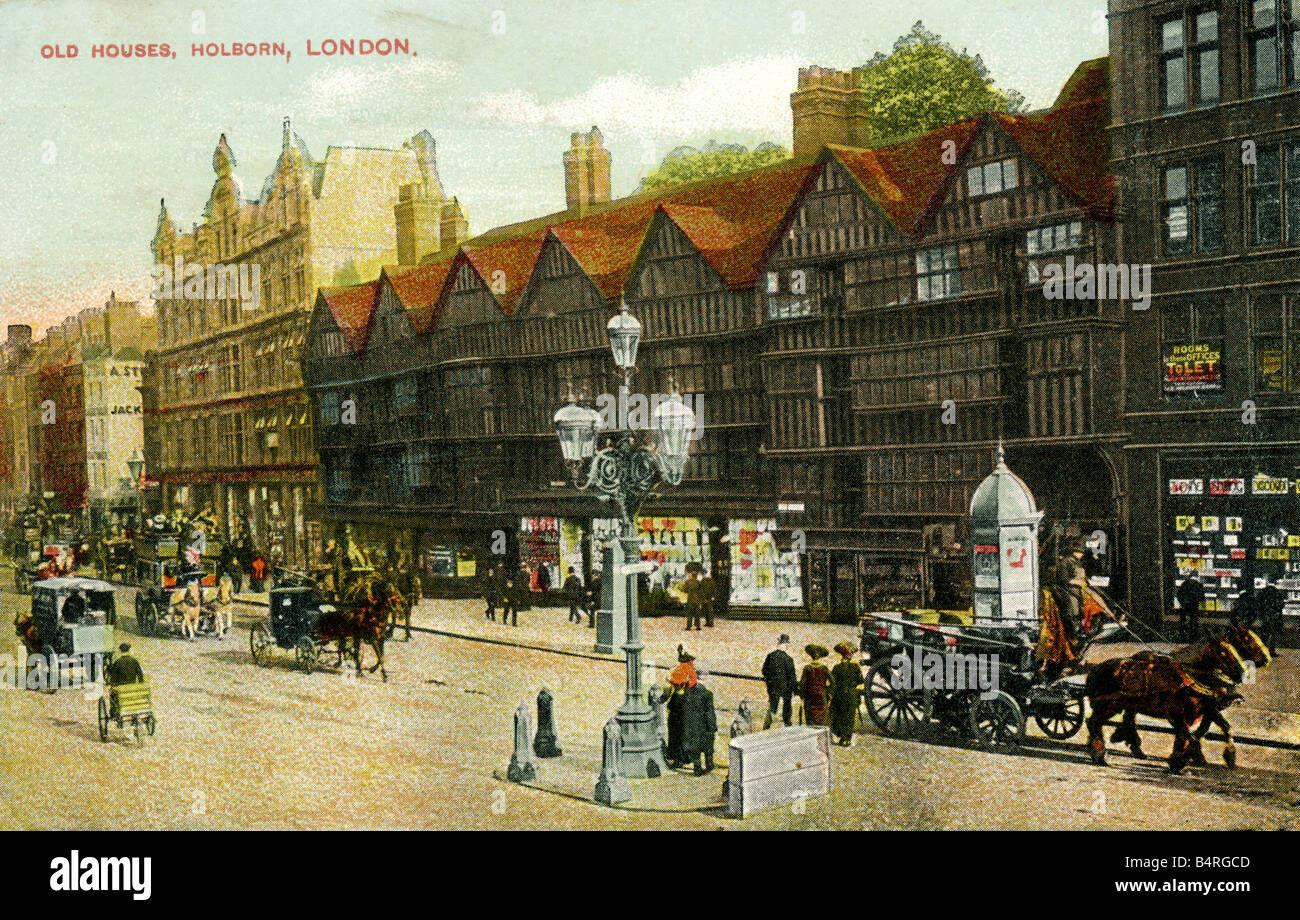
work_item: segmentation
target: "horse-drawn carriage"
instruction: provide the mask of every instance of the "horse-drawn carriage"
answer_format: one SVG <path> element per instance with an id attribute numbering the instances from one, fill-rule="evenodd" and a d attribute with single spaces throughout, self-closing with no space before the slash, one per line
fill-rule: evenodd
<path id="1" fill-rule="evenodd" d="M 127 584 L 134 584 L 136 575 L 136 554 L 134 544 L 125 538 L 103 540 L 98 549 L 97 558 L 100 579 Z"/>
<path id="2" fill-rule="evenodd" d="M 111 662 L 116 649 L 115 638 L 116 615 L 113 585 L 90 578 L 70 577 L 47 579 L 34 584 L 30 614 L 15 621 L 16 630 L 30 656 L 35 656 L 36 668 L 47 668 L 50 663 L 80 665 L 91 680 L 97 677 L 92 671 L 97 661 L 101 669 Z M 53 686 L 58 681 L 42 681 L 42 685 Z"/>
<path id="3" fill-rule="evenodd" d="M 874 642 L 863 693 L 869 716 L 883 734 L 906 738 L 931 721 L 968 734 L 981 746 L 993 748 L 1019 744 L 1024 738 L 1027 717 L 1032 716 L 1041 731 L 1050 738 L 1064 740 L 1073 737 L 1084 724 L 1085 679 L 1082 674 L 1049 678 L 1038 656 L 1038 634 L 1025 627 L 1002 628 L 955 624 L 925 624 L 877 614 L 870 624 L 885 635 Z M 1081 656 L 1091 642 L 1110 636 L 1119 626 L 1110 622 L 1084 638 L 1077 653 Z"/>
<path id="4" fill-rule="evenodd" d="M 368 645 L 376 652 L 377 662 L 371 671 L 379 670 L 385 682 L 387 675 L 384 665 L 384 641 L 391 632 L 394 612 L 404 603 L 401 595 L 392 586 L 375 576 L 370 576 L 353 583 L 343 594 L 338 605 L 323 599 L 316 588 L 305 586 L 276 587 L 270 593 L 270 610 L 267 620 L 254 626 L 250 633 L 250 652 L 255 663 L 264 664 L 270 660 L 276 648 L 293 652 L 297 665 L 309 674 L 316 668 L 323 654 L 332 645 L 340 665 L 345 655 L 351 654 L 357 673 L 361 671 L 361 646 Z"/>
<path id="5" fill-rule="evenodd" d="M 181 558 L 181 550 L 176 540 L 137 540 L 134 582 L 137 586 L 135 605 L 137 628 L 146 635 L 180 635 L 183 631 L 183 616 L 180 610 L 182 597 L 191 581 L 197 580 L 201 601 L 199 630 L 213 631 L 216 622 L 214 602 L 217 579 L 212 563 L 194 564 Z"/>

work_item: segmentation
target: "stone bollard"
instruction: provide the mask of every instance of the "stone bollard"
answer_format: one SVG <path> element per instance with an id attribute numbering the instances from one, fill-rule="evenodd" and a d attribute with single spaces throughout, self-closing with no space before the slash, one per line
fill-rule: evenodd
<path id="1" fill-rule="evenodd" d="M 738 707 L 737 714 L 730 727 L 730 737 L 735 738 L 741 735 L 753 733 L 753 718 L 747 700 L 742 699 Z"/>
<path id="2" fill-rule="evenodd" d="M 607 805 L 612 805 L 627 801 L 632 797 L 627 779 L 621 773 L 620 765 L 621 753 L 621 741 L 619 724 L 616 719 L 610 719 L 605 725 L 603 731 L 603 745 L 602 768 L 594 794 L 595 801 Z"/>
<path id="3" fill-rule="evenodd" d="M 522 783 L 535 781 L 536 773 L 529 744 L 530 726 L 530 718 L 528 708 L 521 703 L 514 715 L 514 734 L 513 749 L 507 777 L 511 782 Z"/>
<path id="4" fill-rule="evenodd" d="M 538 725 L 533 744 L 533 751 L 538 758 L 551 758 L 560 757 L 562 752 L 558 744 L 554 713 L 553 697 L 548 689 L 543 688 L 537 698 Z"/>

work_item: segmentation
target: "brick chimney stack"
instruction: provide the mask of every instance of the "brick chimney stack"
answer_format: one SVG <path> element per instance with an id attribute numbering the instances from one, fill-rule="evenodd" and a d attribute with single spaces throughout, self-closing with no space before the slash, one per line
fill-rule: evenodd
<path id="1" fill-rule="evenodd" d="M 442 211 L 441 197 L 424 183 L 408 183 L 400 186 L 398 200 L 394 207 L 398 261 L 399 265 L 417 265 L 424 256 L 439 249 L 441 238 L 440 218 Z"/>
<path id="2" fill-rule="evenodd" d="M 574 132 L 571 136 L 571 147 L 564 154 L 566 205 L 569 210 L 576 210 L 581 214 L 586 213 L 592 204 L 608 202 L 611 198 L 610 155 L 603 145 L 603 137 L 597 127 L 593 125 L 589 133 Z"/>
<path id="3" fill-rule="evenodd" d="M 797 90 L 790 95 L 793 124 L 793 153 L 795 157 L 815 153 L 827 144 L 866 148 L 870 142 L 869 112 L 865 93 L 861 86 L 861 68 L 841 71 L 814 66 L 799 69 Z"/>

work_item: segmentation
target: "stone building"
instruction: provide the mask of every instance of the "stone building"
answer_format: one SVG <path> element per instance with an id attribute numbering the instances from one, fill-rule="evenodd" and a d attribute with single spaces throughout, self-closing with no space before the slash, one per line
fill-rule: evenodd
<path id="1" fill-rule="evenodd" d="M 1123 262 L 1152 264 L 1155 293 L 1148 311 L 1128 311 L 1126 414 L 1131 547 L 1133 604 L 1139 614 L 1173 613 L 1176 586 L 1193 574 L 1203 581 L 1210 616 L 1230 611 L 1246 589 L 1274 583 L 1288 591 L 1290 612 L 1300 614 L 1300 420 L 1300 54 L 1300 11 L 1292 0 L 1179 3 L 1114 0 L 1109 4 L 1113 87 L 1112 158 L 1119 191 L 1119 234 Z"/>
<path id="2" fill-rule="evenodd" d="M 285 119 L 280 156 L 256 197 L 249 197 L 235 176 L 235 155 L 223 134 L 212 157 L 215 180 L 201 221 L 182 233 L 163 204 L 151 247 L 163 282 L 155 292 L 159 333 L 151 423 L 158 429 L 158 459 L 148 475 L 159 482 L 165 509 L 212 510 L 221 531 L 233 538 L 245 530 L 261 550 L 304 565 L 320 547 L 319 528 L 307 513 L 318 492 L 311 417 L 301 373 L 307 321 L 317 288 L 373 279 L 385 265 L 422 256 L 464 236 L 464 214 L 456 199 L 446 200 L 437 169 L 434 138 L 423 130 L 396 149 L 332 146 L 317 160 Z"/>

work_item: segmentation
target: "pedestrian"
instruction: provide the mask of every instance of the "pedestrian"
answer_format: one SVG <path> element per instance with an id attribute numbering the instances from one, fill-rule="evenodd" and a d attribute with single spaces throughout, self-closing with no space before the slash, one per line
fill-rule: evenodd
<path id="1" fill-rule="evenodd" d="M 714 695 L 699 679 L 682 694 L 682 733 L 681 742 L 684 762 L 692 765 L 695 776 L 701 776 L 714 770 L 714 749 L 717 730 Z"/>
<path id="2" fill-rule="evenodd" d="M 685 762 L 682 740 L 684 711 L 683 712 L 684 693 L 697 683 L 698 677 L 694 664 L 694 656 L 686 652 L 683 646 L 678 645 L 678 664 L 670 674 L 662 698 L 667 704 L 667 765 L 671 768 L 682 766 Z"/>
<path id="3" fill-rule="evenodd" d="M 581 626 L 582 622 L 581 608 L 584 600 L 584 590 L 581 578 L 577 575 L 574 567 L 569 566 L 567 577 L 563 584 L 563 589 L 569 604 L 569 622 L 574 622 Z"/>
<path id="4" fill-rule="evenodd" d="M 1270 655 L 1277 656 L 1277 647 L 1284 625 L 1284 617 L 1286 601 L 1286 594 L 1271 583 L 1255 593 L 1251 620 L 1245 624 L 1256 630 L 1261 640 L 1268 647 Z"/>
<path id="5" fill-rule="evenodd" d="M 263 589 L 268 571 L 268 565 L 264 556 L 261 552 L 257 552 L 252 558 L 250 565 L 251 588 L 254 593 L 260 593 Z"/>
<path id="6" fill-rule="evenodd" d="M 697 631 L 701 629 L 700 623 L 702 614 L 702 599 L 699 581 L 695 564 L 690 564 L 688 568 L 688 577 L 682 585 L 682 590 L 686 597 L 685 609 L 686 613 L 686 621 L 685 630 L 690 631 L 693 627 Z"/>
<path id="7" fill-rule="evenodd" d="M 860 666 L 852 660 L 854 649 L 848 642 L 840 642 L 833 650 L 841 656 L 841 660 L 830 672 L 830 724 L 837 743 L 842 746 L 851 746 L 856 729 L 863 679 Z"/>
<path id="8" fill-rule="evenodd" d="M 234 545 L 230 541 L 226 541 L 223 545 L 219 555 L 218 560 L 220 574 L 230 576 L 233 590 L 237 593 L 239 589 L 239 584 L 237 580 L 239 576 L 238 567 Z"/>
<path id="9" fill-rule="evenodd" d="M 511 626 L 518 626 L 518 613 L 522 610 L 528 610 L 531 606 L 530 572 L 526 564 L 521 564 L 518 572 L 513 580 L 509 584 L 506 594 L 506 603 L 502 615 L 502 625 L 506 625 L 506 621 L 509 616 Z"/>
<path id="10" fill-rule="evenodd" d="M 764 730 L 771 727 L 777 716 L 779 706 L 781 718 L 786 726 L 792 726 L 792 701 L 793 695 L 798 686 L 798 677 L 793 659 L 789 653 L 790 636 L 783 634 L 779 638 L 776 646 L 765 658 L 762 668 L 762 675 L 766 685 L 768 697 L 768 711 L 764 723 Z"/>
<path id="11" fill-rule="evenodd" d="M 829 726 L 829 703 L 830 672 L 822 660 L 830 654 L 822 645 L 810 644 L 804 648 L 811 662 L 804 667 L 800 681 L 800 695 L 802 699 L 806 724 Z"/>
<path id="12" fill-rule="evenodd" d="M 701 597 L 701 607 L 705 622 L 704 625 L 709 628 L 713 628 L 716 602 L 717 583 L 711 572 L 700 580 L 699 589 Z"/>
<path id="13" fill-rule="evenodd" d="M 600 572 L 595 572 L 592 576 L 587 592 L 586 603 L 588 618 L 588 628 L 595 628 L 596 611 L 602 606 L 602 577 Z"/>
<path id="14" fill-rule="evenodd" d="M 1178 587 L 1175 594 L 1179 609 L 1180 627 L 1184 641 L 1194 641 L 1198 628 L 1199 613 L 1205 600 L 1204 588 L 1196 574 L 1191 572 Z"/>
<path id="15" fill-rule="evenodd" d="M 485 602 L 485 619 L 495 622 L 497 605 L 501 602 L 504 593 L 501 578 L 501 570 L 499 565 L 492 567 L 485 572 L 481 580 L 480 590 Z"/>

